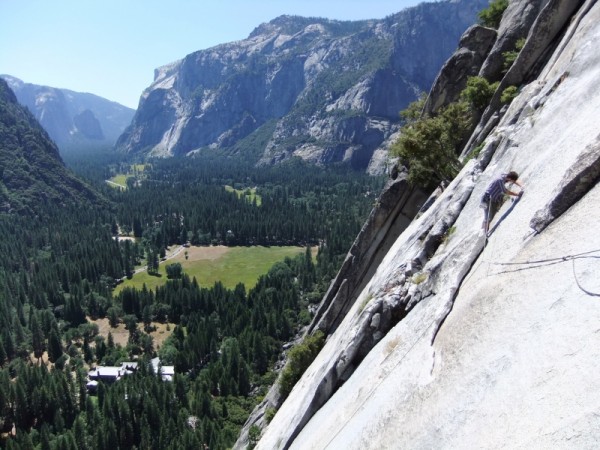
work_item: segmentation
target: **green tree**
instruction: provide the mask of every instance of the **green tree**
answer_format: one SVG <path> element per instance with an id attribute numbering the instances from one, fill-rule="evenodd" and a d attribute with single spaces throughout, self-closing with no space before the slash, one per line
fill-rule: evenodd
<path id="1" fill-rule="evenodd" d="M 2 342 L 8 359 L 14 358 L 16 350 L 13 338 L 11 333 L 8 329 L 4 329 L 1 334 L 2 336 Z"/>
<path id="2" fill-rule="evenodd" d="M 18 378 L 16 384 L 13 385 L 12 394 L 12 402 L 14 410 L 14 417 L 16 428 L 23 430 L 28 430 L 31 424 L 33 419 L 29 401 L 23 378 Z"/>
<path id="3" fill-rule="evenodd" d="M 254 449 L 259 440 L 261 435 L 261 430 L 258 426 L 254 425 L 252 425 L 249 430 L 248 435 L 249 444 L 248 445 L 248 449 Z"/>
<path id="4" fill-rule="evenodd" d="M 503 73 L 507 72 L 513 64 L 521 50 L 522 50 L 525 44 L 526 40 L 525 38 L 521 38 L 516 41 L 514 50 L 503 52 L 502 55 L 504 59 L 503 64 Z"/>
<path id="5" fill-rule="evenodd" d="M 51 444 L 50 441 L 50 433 L 48 425 L 44 423 L 41 428 L 40 437 L 40 445 L 41 450 L 52 450 Z"/>
<path id="6" fill-rule="evenodd" d="M 115 307 L 110 307 L 107 311 L 107 312 L 109 323 L 112 328 L 116 328 L 118 326 L 119 322 L 119 310 Z"/>
<path id="7" fill-rule="evenodd" d="M 502 17 L 504 12 L 508 6 L 508 0 L 492 0 L 487 8 L 479 12 L 478 16 L 480 24 L 484 26 L 496 29 L 499 27 Z"/>
<path id="8" fill-rule="evenodd" d="M 265 347 L 264 337 L 257 333 L 254 335 L 253 350 L 253 362 L 255 371 L 262 376 L 267 370 L 268 366 L 268 358 Z"/>
<path id="9" fill-rule="evenodd" d="M 166 269 L 167 277 L 170 279 L 179 279 L 182 277 L 183 271 L 181 263 L 174 263 L 172 264 L 166 265 Z"/>
<path id="10" fill-rule="evenodd" d="M 123 256 L 125 276 L 129 279 L 131 279 L 133 275 L 133 265 L 134 257 L 131 244 L 129 240 L 125 240 L 124 247 L 124 256 Z"/>
<path id="11" fill-rule="evenodd" d="M 475 110 L 473 111 L 482 112 L 487 107 L 500 82 L 490 83 L 487 79 L 477 76 L 467 78 L 467 83 L 465 89 L 460 93 L 460 98 L 468 103 Z"/>
<path id="12" fill-rule="evenodd" d="M 107 349 L 107 347 L 105 341 L 105 339 L 101 336 L 97 336 L 95 339 L 95 351 L 96 359 L 100 364 L 106 353 Z"/>
<path id="13" fill-rule="evenodd" d="M 307 246 L 305 252 L 303 262 L 303 266 L 300 272 L 300 283 L 303 290 L 308 291 L 311 289 L 313 284 L 315 280 L 315 268 L 312 259 L 312 254 L 310 246 Z"/>
<path id="14" fill-rule="evenodd" d="M 157 251 L 153 248 L 147 250 L 147 270 L 148 274 L 158 274 L 159 264 L 159 256 Z"/>
<path id="15" fill-rule="evenodd" d="M 77 326 L 86 322 L 86 317 L 81 305 L 81 298 L 72 296 L 68 298 L 65 306 L 64 313 L 65 319 L 70 322 L 73 326 Z"/>
<path id="16" fill-rule="evenodd" d="M 12 427 L 13 414 L 11 398 L 10 396 L 11 392 L 11 382 L 8 375 L 8 371 L 1 370 L 0 373 L 0 432 L 5 433 L 9 431 Z"/>
<path id="17" fill-rule="evenodd" d="M 518 95 L 518 88 L 515 86 L 509 86 L 503 90 L 502 93 L 500 100 L 503 104 L 506 104 L 511 103 L 514 98 Z"/>
<path id="18" fill-rule="evenodd" d="M 435 117 L 425 117 L 409 123 L 402 128 L 400 137 L 391 148 L 392 154 L 399 156 L 402 162 L 408 166 L 409 172 L 408 179 L 412 184 L 424 187 L 429 187 L 442 181 L 448 182 L 453 179 L 460 169 L 461 165 L 458 156 L 460 148 L 471 126 L 471 113 L 466 102 L 457 102 L 442 108 Z"/>
<path id="19" fill-rule="evenodd" d="M 85 423 L 82 415 L 80 413 L 75 420 L 73 427 L 73 432 L 75 441 L 78 449 L 83 449 L 88 448 L 87 440 L 87 435 Z"/>
<path id="20" fill-rule="evenodd" d="M 238 383 L 238 389 L 239 395 L 244 396 L 248 396 L 250 392 L 250 371 L 246 362 L 242 357 L 239 367 L 239 371 L 237 375 Z"/>
<path id="21" fill-rule="evenodd" d="M 2 367 L 7 360 L 7 354 L 2 340 L 0 337 L 0 367 Z"/>
<path id="22" fill-rule="evenodd" d="M 308 336 L 299 344 L 291 349 L 288 356 L 288 361 L 281 374 L 279 384 L 280 388 L 280 392 L 283 398 L 287 397 L 296 383 L 320 351 L 324 344 L 324 335 L 321 331 L 317 331 L 314 335 Z"/>
<path id="23" fill-rule="evenodd" d="M 111 450 L 119 448 L 119 442 L 117 434 L 117 430 L 114 423 L 108 420 L 104 420 L 104 427 L 106 435 L 105 448 L 107 450 Z"/>
<path id="24" fill-rule="evenodd" d="M 152 336 L 149 335 L 144 333 L 139 336 L 139 345 L 143 353 L 147 355 L 151 355 L 154 353 L 153 340 Z"/>
<path id="25" fill-rule="evenodd" d="M 31 317 L 30 327 L 32 336 L 32 343 L 34 355 L 38 360 L 42 357 L 44 350 L 45 344 L 45 340 L 43 330 L 42 330 L 37 317 L 37 313 L 33 313 Z"/>
<path id="26" fill-rule="evenodd" d="M 61 341 L 58 331 L 54 326 L 50 332 L 48 343 L 48 355 L 49 359 L 53 364 L 56 360 L 62 356 L 63 352 Z"/>
<path id="27" fill-rule="evenodd" d="M 148 333 L 149 332 L 151 331 L 151 326 L 153 318 L 153 307 L 150 305 L 145 305 L 142 311 L 142 321 L 144 325 L 144 331 Z"/>
<path id="28" fill-rule="evenodd" d="M 419 98 L 408 105 L 407 108 L 400 112 L 401 119 L 404 119 L 405 123 L 409 123 L 414 122 L 422 117 L 423 112 L 424 108 L 427 98 L 427 93 L 423 92 L 419 96 Z"/>

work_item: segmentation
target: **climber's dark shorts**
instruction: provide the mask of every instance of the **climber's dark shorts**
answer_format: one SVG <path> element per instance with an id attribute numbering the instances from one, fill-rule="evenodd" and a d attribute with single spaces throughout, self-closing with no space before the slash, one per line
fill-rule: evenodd
<path id="1" fill-rule="evenodd" d="M 482 197 L 480 206 L 484 209 L 485 219 L 488 223 L 491 221 L 500 208 L 503 202 L 501 200 L 497 202 L 490 201 L 489 195 L 486 194 Z"/>

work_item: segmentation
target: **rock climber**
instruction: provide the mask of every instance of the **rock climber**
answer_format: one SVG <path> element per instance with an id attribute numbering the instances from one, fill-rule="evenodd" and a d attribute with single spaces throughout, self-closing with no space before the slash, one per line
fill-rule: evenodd
<path id="1" fill-rule="evenodd" d="M 481 200 L 481 205 L 484 209 L 485 212 L 484 219 L 482 226 L 483 231 L 487 234 L 489 230 L 490 223 L 494 216 L 500 208 L 504 200 L 505 195 L 520 197 L 524 191 L 522 183 L 518 181 L 519 175 L 514 171 L 510 171 L 493 180 L 488 186 Z M 506 183 L 516 184 L 521 189 L 517 194 L 506 187 Z"/>

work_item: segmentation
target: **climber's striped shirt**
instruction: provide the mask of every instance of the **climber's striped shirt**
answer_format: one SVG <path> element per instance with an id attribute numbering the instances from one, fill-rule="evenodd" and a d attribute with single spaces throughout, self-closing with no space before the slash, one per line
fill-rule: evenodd
<path id="1" fill-rule="evenodd" d="M 505 186 L 505 182 L 507 174 L 503 174 L 491 183 L 486 190 L 482 200 L 487 201 L 490 199 L 494 203 L 500 202 L 502 200 L 503 196 L 507 190 Z"/>

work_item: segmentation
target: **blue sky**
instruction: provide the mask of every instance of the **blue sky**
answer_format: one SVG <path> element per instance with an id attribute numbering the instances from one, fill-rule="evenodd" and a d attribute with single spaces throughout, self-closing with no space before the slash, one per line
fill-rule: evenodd
<path id="1" fill-rule="evenodd" d="M 0 74 L 9 74 L 26 82 L 92 93 L 136 109 L 141 92 L 152 83 L 155 68 L 182 58 L 190 53 L 216 45 L 246 38 L 255 27 L 283 14 L 328 18 L 342 20 L 379 19 L 421 2 L 416 0 L 163 0 L 0 0 Z"/>

